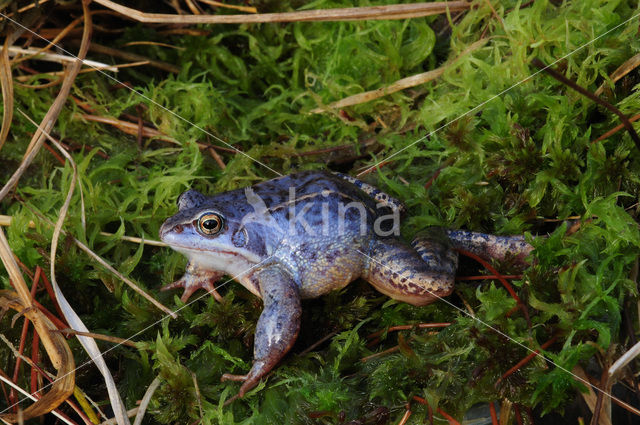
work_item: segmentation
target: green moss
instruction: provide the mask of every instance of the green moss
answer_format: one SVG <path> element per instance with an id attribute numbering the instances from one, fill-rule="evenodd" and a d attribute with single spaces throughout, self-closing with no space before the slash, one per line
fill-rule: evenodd
<path id="1" fill-rule="evenodd" d="M 542 412 L 561 412 L 585 388 L 564 371 L 595 364 L 606 350 L 629 345 L 621 306 L 639 296 L 631 271 L 640 250 L 640 234 L 636 225 L 640 190 L 640 154 L 624 131 L 596 144 L 591 141 L 619 123 L 614 115 L 542 73 L 529 64 L 534 57 L 554 66 L 591 91 L 605 83 L 604 97 L 629 115 L 638 113 L 640 100 L 637 69 L 614 85 L 607 78 L 620 64 L 640 51 L 635 19 L 584 45 L 639 12 L 633 1 L 588 0 L 576 2 L 491 2 L 500 20 L 483 0 L 461 15 L 387 21 L 200 26 L 208 35 L 166 35 L 159 26 L 133 24 L 115 35 L 97 30 L 93 41 L 175 64 L 181 71 L 173 76 L 149 66 L 121 69 L 117 76 L 143 94 L 143 98 L 97 73 L 80 74 L 71 93 L 94 109 L 94 114 L 111 117 L 139 114 L 174 141 L 144 140 L 141 144 L 112 126 L 80 119 L 78 106 L 68 100 L 54 132 L 67 144 L 92 147 L 74 151 L 83 195 L 76 189 L 64 228 L 171 308 L 181 308 L 179 319 L 160 322 L 161 313 L 77 249 L 70 239 L 61 238 L 56 275 L 67 297 L 92 330 L 140 341 L 139 350 L 118 347 L 105 357 L 120 373 L 117 381 L 130 409 L 156 375 L 163 379 L 147 417 L 149 423 L 263 424 L 337 424 L 355 420 L 397 423 L 414 394 L 460 419 L 472 405 L 504 398 Z M 279 172 L 332 168 L 354 174 L 396 153 L 391 162 L 365 178 L 406 203 L 410 211 L 401 231 L 408 238 L 425 226 L 440 225 L 505 234 L 528 232 L 549 237 L 532 239 L 534 262 L 513 285 L 528 309 L 530 326 L 500 283 L 460 282 L 449 300 L 418 308 L 386 299 L 360 281 L 322 299 L 305 301 L 303 323 L 297 346 L 260 386 L 228 407 L 222 404 L 238 390 L 238 383 L 220 383 L 221 373 L 245 373 L 251 363 L 253 334 L 262 303 L 235 283 L 224 284 L 222 304 L 207 297 L 185 307 L 174 292 L 159 292 L 160 286 L 180 277 L 186 260 L 170 249 L 122 242 L 121 234 L 155 240 L 162 221 L 174 213 L 177 196 L 190 187 L 209 193 L 245 186 L 275 175 L 243 154 L 219 152 L 227 167 L 223 171 L 199 143 L 236 147 Z M 73 174 L 43 150 L 20 182 L 14 198 L 5 198 L 0 208 L 15 219 L 6 232 L 15 254 L 32 270 L 37 264 L 47 271 L 52 231 L 32 211 L 56 219 Z M 441 66 L 458 58 L 438 80 L 338 111 L 309 112 L 353 94 L 388 86 L 397 80 Z M 17 168 L 34 127 L 16 112 L 9 138 L 1 152 L 3 182 Z M 15 85 L 15 105 L 39 121 L 57 93 L 56 87 L 36 90 Z M 529 352 L 495 330 L 534 350 L 556 334 L 559 340 L 544 352 L 557 368 L 537 358 L 497 385 L 498 379 Z M 367 334 L 395 325 L 446 321 L 454 324 L 435 333 L 420 329 L 383 334 L 375 345 L 368 345 Z M 260 10 L 278 11 L 353 6 L 347 2 L 319 0 L 305 5 L 299 2 L 258 2 Z M 104 388 L 93 388 L 94 372 L 78 373 L 78 385 L 104 400 Z M 428 419 L 428 409 L 413 402 L 410 424 Z M 583 220 L 577 232 L 567 236 L 568 224 L 552 222 L 578 216 Z M 303 152 L 345 146 L 349 148 L 330 155 L 296 155 Z M 480 274 L 476 264 L 463 260 L 460 274 Z M 178 49 L 154 45 L 124 46 L 131 41 L 167 42 Z M 332 332 L 336 335 L 303 356 L 299 353 Z M 398 351 L 365 361 L 361 358 L 399 345 Z M 10 370 L 9 353 L 0 347 L 2 370 Z M 79 364 L 87 359 L 78 346 L 71 342 Z M 120 22 L 96 16 L 97 22 L 106 27 Z M 91 58 L 117 63 L 121 60 L 90 54 Z M 632 328 L 638 333 L 636 312 L 631 313 Z M 470 310 L 492 329 L 466 315 Z M 44 293 L 37 298 L 53 310 Z M 8 288 L 8 278 L 2 271 L 1 285 Z M 18 329 L 6 332 L 16 342 Z M 511 265 L 495 265 L 506 274 Z"/>

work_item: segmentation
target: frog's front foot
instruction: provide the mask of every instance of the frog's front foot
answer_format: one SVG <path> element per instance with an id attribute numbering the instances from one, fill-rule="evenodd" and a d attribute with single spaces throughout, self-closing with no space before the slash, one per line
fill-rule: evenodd
<path id="1" fill-rule="evenodd" d="M 222 298 L 215 288 L 215 284 L 224 274 L 223 272 L 215 271 L 199 268 L 190 262 L 186 266 L 185 274 L 181 278 L 176 281 L 161 287 L 161 291 L 169 290 L 181 287 L 184 288 L 184 292 L 180 298 L 182 302 L 186 302 L 195 291 L 201 288 L 206 290 L 208 292 L 219 302 L 223 299 Z"/>

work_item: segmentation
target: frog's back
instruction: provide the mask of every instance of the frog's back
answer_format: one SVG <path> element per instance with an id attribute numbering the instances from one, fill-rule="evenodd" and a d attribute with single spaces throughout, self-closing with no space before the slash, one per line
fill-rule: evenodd
<path id="1" fill-rule="evenodd" d="M 375 200 L 356 186 L 337 175 L 326 172 L 303 172 L 257 184 L 252 188 L 264 204 L 282 232 L 282 236 L 274 253 L 274 257 L 287 268 L 299 285 L 300 295 L 304 298 L 311 298 L 342 287 L 362 274 L 365 258 L 360 252 L 367 252 L 370 240 L 374 237 L 372 229 L 377 213 Z"/>
<path id="2" fill-rule="evenodd" d="M 368 232 L 376 216 L 376 205 L 373 199 L 353 184 L 332 173 L 320 171 L 307 171 L 286 176 L 257 184 L 252 187 L 255 192 L 264 203 L 269 212 L 281 228 L 294 235 L 290 237 L 290 243 L 298 238 L 303 242 L 318 236 L 328 237 L 339 233 Z"/>

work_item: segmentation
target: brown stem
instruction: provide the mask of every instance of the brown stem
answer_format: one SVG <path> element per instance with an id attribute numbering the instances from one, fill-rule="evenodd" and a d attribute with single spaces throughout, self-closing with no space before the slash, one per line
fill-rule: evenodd
<path id="1" fill-rule="evenodd" d="M 531 63 L 547 73 L 557 80 L 568 86 L 602 106 L 609 110 L 618 116 L 625 128 L 629 133 L 639 151 L 640 149 L 640 138 L 631 124 L 628 118 L 617 108 L 608 102 L 600 98 L 586 89 L 566 77 L 545 64 L 537 58 L 534 58 Z"/>
<path id="2" fill-rule="evenodd" d="M 599 423 L 600 413 L 602 408 L 603 400 L 605 393 L 606 386 L 608 378 L 608 368 L 604 368 L 601 378 L 600 387 L 600 391 L 598 391 L 597 399 L 596 404 L 594 408 L 592 419 L 589 425 L 596 425 Z"/>

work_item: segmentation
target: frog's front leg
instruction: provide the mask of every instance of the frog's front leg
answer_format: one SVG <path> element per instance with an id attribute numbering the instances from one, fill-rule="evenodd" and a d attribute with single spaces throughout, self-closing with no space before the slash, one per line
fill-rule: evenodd
<path id="1" fill-rule="evenodd" d="M 415 250 L 396 239 L 386 239 L 376 240 L 372 242 L 369 261 L 363 277 L 371 283 L 377 290 L 390 297 L 410 304 L 419 306 L 426 305 L 442 297 L 449 295 L 453 289 L 458 260 L 458 254 L 453 248 L 449 239 L 442 229 L 432 228 L 425 233 L 415 238 L 412 244 Z"/>
<path id="2" fill-rule="evenodd" d="M 254 342 L 254 361 L 251 369 L 247 375 L 239 375 L 223 374 L 222 380 L 231 380 L 244 381 L 238 394 L 241 398 L 248 391 L 257 385 L 260 379 L 270 371 L 292 347 L 297 337 L 300 328 L 301 306 L 298 286 L 290 275 L 277 265 L 273 265 L 255 272 L 251 278 L 259 286 L 264 305 L 263 310 L 257 324 Z"/>
<path id="3" fill-rule="evenodd" d="M 181 301 L 186 302 L 195 291 L 200 288 L 205 289 L 219 302 L 223 299 L 215 289 L 215 283 L 226 273 L 218 271 L 206 269 L 198 266 L 190 261 L 187 265 L 183 276 L 176 281 L 162 287 L 161 290 L 164 291 L 181 287 L 185 289 L 181 297 Z"/>

